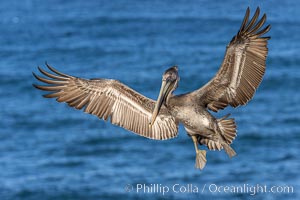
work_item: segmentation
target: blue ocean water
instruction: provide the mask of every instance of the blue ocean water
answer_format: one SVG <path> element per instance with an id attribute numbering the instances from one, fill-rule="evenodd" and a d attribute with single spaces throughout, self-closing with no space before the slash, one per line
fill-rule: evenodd
<path id="1" fill-rule="evenodd" d="M 45 1 L 26 0 L 22 1 L 11 1 L 0 2 L 0 102 L 1 106 L 0 135 L 0 199 L 146 199 L 252 199 L 300 199 L 300 158 L 299 154 L 300 140 L 300 98 L 298 86 L 300 82 L 300 33 L 300 1 L 243 1 L 238 0 L 226 1 L 140 1 L 136 0 L 128 1 L 65 1 L 61 0 Z M 55 100 L 41 98 L 42 92 L 33 88 L 31 83 L 36 83 L 31 72 L 37 72 L 37 65 L 43 66 L 45 61 L 65 73 L 86 78 L 100 77 L 117 79 L 143 94 L 156 99 L 159 90 L 162 72 L 171 65 L 178 64 L 181 80 L 177 93 L 181 93 L 197 89 L 211 79 L 218 69 L 222 61 L 226 45 L 237 31 L 248 6 L 254 11 L 260 5 L 262 12 L 267 13 L 268 21 L 272 26 L 270 33 L 269 52 L 265 77 L 254 98 L 247 106 L 236 109 L 229 108 L 214 115 L 220 117 L 230 112 L 236 120 L 239 134 L 232 145 L 239 155 L 230 160 L 224 152 L 207 152 L 207 165 L 203 171 L 194 169 L 195 157 L 193 143 L 180 126 L 178 138 L 166 141 L 155 141 L 140 137 L 120 128 L 73 109 L 64 104 L 58 104 Z M 224 187 L 239 187 L 247 188 L 242 192 L 224 191 Z M 258 192 L 254 195 L 253 188 L 258 185 L 267 187 L 268 192 Z M 162 194 L 162 188 L 169 188 L 169 192 Z M 276 191 L 268 191 L 274 186 Z M 155 186 L 161 190 L 155 192 Z M 138 190 L 141 185 L 144 189 Z M 286 186 L 290 188 L 288 193 Z"/>

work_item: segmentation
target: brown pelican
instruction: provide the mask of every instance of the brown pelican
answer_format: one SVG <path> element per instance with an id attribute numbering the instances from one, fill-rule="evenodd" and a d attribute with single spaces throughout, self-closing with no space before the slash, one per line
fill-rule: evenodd
<path id="1" fill-rule="evenodd" d="M 229 105 L 235 107 L 246 104 L 253 96 L 260 83 L 265 72 L 266 60 L 268 51 L 267 46 L 267 41 L 271 38 L 262 36 L 270 30 L 270 25 L 266 26 L 262 28 L 266 20 L 265 14 L 258 20 L 260 10 L 258 7 L 253 17 L 249 21 L 250 10 L 248 8 L 240 28 L 227 47 L 223 62 L 217 74 L 204 86 L 194 91 L 179 95 L 173 95 L 173 91 L 177 88 L 179 80 L 178 68 L 174 66 L 165 71 L 162 77 L 162 83 L 157 102 L 140 94 L 127 86 L 116 80 L 106 79 L 85 79 L 67 75 L 58 71 L 45 63 L 52 73 L 50 73 L 38 67 L 39 71 L 49 78 L 45 78 L 32 74 L 40 81 L 49 84 L 44 86 L 34 84 L 35 88 L 52 92 L 43 96 L 47 98 L 55 98 L 59 102 L 65 102 L 72 107 L 97 116 L 101 119 L 108 120 L 113 124 L 117 125 L 145 137 L 157 140 L 161 140 L 173 138 L 177 135 L 179 122 L 183 125 L 188 134 L 192 138 L 196 152 L 196 168 L 203 169 L 206 163 L 206 151 L 198 149 L 198 145 L 206 145 L 209 150 L 219 150 L 224 149 L 230 158 L 236 154 L 230 145 L 236 136 L 236 125 L 233 118 L 228 118 L 228 115 L 220 119 L 216 119 L 207 109 L 216 112 L 221 109 L 223 109 Z"/>

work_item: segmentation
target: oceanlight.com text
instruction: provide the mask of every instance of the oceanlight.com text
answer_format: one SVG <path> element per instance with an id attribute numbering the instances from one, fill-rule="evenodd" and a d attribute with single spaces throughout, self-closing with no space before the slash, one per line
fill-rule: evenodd
<path id="1" fill-rule="evenodd" d="M 289 185 L 275 185 L 269 186 L 265 184 L 252 184 L 230 185 L 223 185 L 211 183 L 212 184 L 205 184 L 201 185 L 193 184 L 181 184 L 177 183 L 170 185 L 154 183 L 152 184 L 139 183 L 135 184 L 128 184 L 124 187 L 126 192 L 134 192 L 138 194 L 159 194 L 164 195 L 170 193 L 211 193 L 215 194 L 220 193 L 229 193 L 244 194 L 248 194 L 252 196 L 261 193 L 283 193 L 290 194 L 294 193 L 294 187 Z"/>

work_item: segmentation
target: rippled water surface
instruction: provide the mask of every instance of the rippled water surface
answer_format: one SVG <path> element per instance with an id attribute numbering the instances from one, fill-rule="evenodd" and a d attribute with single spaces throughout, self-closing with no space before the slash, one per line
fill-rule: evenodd
<path id="1" fill-rule="evenodd" d="M 230 1 L 111 1 L 44 1 L 27 0 L 23 1 L 0 1 L 0 102 L 1 106 L 0 135 L 0 199 L 192 199 L 247 199 L 251 197 L 258 199 L 300 199 L 300 158 L 299 153 L 300 141 L 300 97 L 299 93 L 300 75 L 300 33 L 300 2 L 296 1 Z M 219 117 L 231 112 L 238 125 L 238 136 L 232 145 L 239 155 L 230 160 L 224 152 L 207 152 L 208 164 L 202 172 L 194 169 L 195 155 L 192 141 L 180 126 L 178 138 L 167 141 L 154 141 L 140 137 L 120 128 L 73 109 L 64 104 L 58 104 L 55 100 L 41 98 L 42 92 L 32 88 L 34 81 L 31 71 L 37 72 L 36 65 L 42 65 L 46 61 L 61 71 L 76 76 L 88 78 L 103 77 L 117 79 L 152 99 L 157 97 L 163 71 L 173 64 L 178 65 L 181 81 L 177 93 L 187 92 L 198 88 L 209 80 L 216 72 L 223 58 L 226 45 L 239 28 L 245 11 L 248 6 L 253 10 L 259 5 L 268 16 L 268 21 L 272 26 L 266 75 L 254 98 L 247 106 L 236 109 L 227 109 L 215 115 Z M 294 191 L 278 193 L 267 192 L 251 195 L 251 191 L 239 193 L 213 191 L 214 184 L 218 186 L 237 186 L 250 188 L 257 185 L 270 187 L 275 186 L 291 186 Z M 153 190 L 155 183 L 160 188 L 167 187 L 171 190 L 165 194 L 155 191 L 136 191 L 138 184 L 144 184 Z M 175 183 L 186 188 L 186 192 L 171 191 Z M 192 189 L 198 188 L 199 192 L 187 190 L 192 185 Z"/>

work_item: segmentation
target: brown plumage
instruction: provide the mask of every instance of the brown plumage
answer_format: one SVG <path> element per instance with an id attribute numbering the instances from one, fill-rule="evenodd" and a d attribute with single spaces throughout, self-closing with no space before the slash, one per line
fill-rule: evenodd
<path id="1" fill-rule="evenodd" d="M 204 86 L 195 92 L 199 95 L 201 103 L 203 103 L 211 110 L 216 112 L 220 109 L 223 109 L 229 105 L 236 107 L 240 105 L 245 105 L 253 96 L 260 83 L 265 72 L 266 60 L 268 51 L 267 42 L 271 37 L 260 37 L 270 30 L 270 25 L 266 26 L 265 28 L 261 29 L 267 19 L 265 13 L 262 18 L 257 22 L 260 11 L 258 7 L 250 22 L 248 22 L 250 11 L 248 7 L 243 22 L 239 31 L 232 39 L 227 48 L 223 62 L 218 72 L 212 80 Z"/>
<path id="2" fill-rule="evenodd" d="M 174 138 L 177 134 L 177 127 L 178 125 L 175 120 L 163 106 L 159 117 L 154 125 L 150 127 L 148 121 L 151 115 L 156 102 L 140 94 L 116 80 L 108 79 L 96 79 L 88 80 L 67 75 L 59 72 L 47 64 L 47 67 L 56 74 L 52 74 L 40 68 L 38 68 L 40 72 L 51 79 L 42 78 L 33 73 L 36 79 L 42 82 L 49 84 L 51 86 L 46 86 L 34 85 L 36 88 L 47 91 L 51 91 L 50 94 L 42 95 L 46 98 L 55 98 L 59 102 L 65 102 L 70 106 L 79 110 L 83 109 L 87 113 L 95 115 L 101 119 L 107 120 L 110 118 L 111 123 L 119 126 L 148 138 L 160 140 Z"/>
<path id="3" fill-rule="evenodd" d="M 266 66 L 266 59 L 268 51 L 267 46 L 267 41 L 271 38 L 262 36 L 270 30 L 270 25 L 263 27 L 266 20 L 265 14 L 259 19 L 259 7 L 250 21 L 250 9 L 248 8 L 241 26 L 238 32 L 232 39 L 227 47 L 223 62 L 219 70 L 212 80 L 199 89 L 185 94 L 177 95 L 173 95 L 173 91 L 177 88 L 179 80 L 178 70 L 176 66 L 169 68 L 163 75 L 161 89 L 157 101 L 148 98 L 140 94 L 127 86 L 116 80 L 106 79 L 92 79 L 88 80 L 64 74 L 56 70 L 47 64 L 48 69 L 53 73 L 50 73 L 40 68 L 39 71 L 48 78 L 44 78 L 35 74 L 35 78 L 40 81 L 47 84 L 43 86 L 34 84 L 36 88 L 51 92 L 43 96 L 47 98 L 55 98 L 59 102 L 65 102 L 70 106 L 88 113 L 95 115 L 101 119 L 107 120 L 110 119 L 111 123 L 117 125 L 145 137 L 159 140 L 172 138 L 177 136 L 178 124 L 182 123 L 188 134 L 193 140 L 196 152 L 196 167 L 202 169 L 206 164 L 206 150 L 198 150 L 198 144 L 207 146 L 209 150 L 219 150 L 224 149 L 230 157 L 237 155 L 230 145 L 236 137 L 236 124 L 233 118 L 228 118 L 229 114 L 220 119 L 216 119 L 207 109 L 217 112 L 218 110 L 223 109 L 229 105 L 233 107 L 244 105 L 252 99 L 255 92 L 262 80 Z"/>

